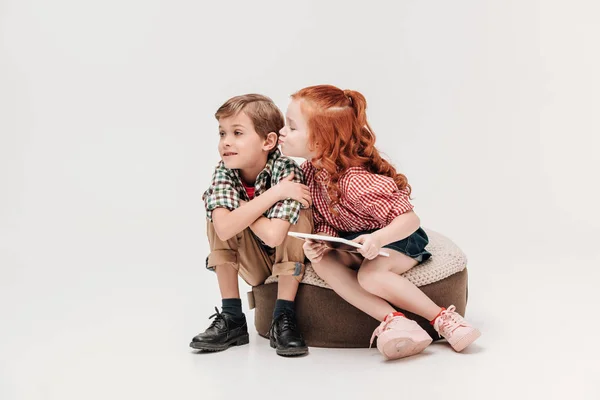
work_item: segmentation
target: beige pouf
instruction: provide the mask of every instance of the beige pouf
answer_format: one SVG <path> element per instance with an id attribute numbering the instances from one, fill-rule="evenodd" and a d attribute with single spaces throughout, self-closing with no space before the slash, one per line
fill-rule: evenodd
<path id="1" fill-rule="evenodd" d="M 322 280 L 317 275 L 308 263 L 296 299 L 296 309 L 298 324 L 308 345 L 315 347 L 353 348 L 369 347 L 369 338 L 379 322 L 348 303 L 339 296 Z M 426 249 L 433 255 L 430 259 L 406 272 L 402 275 L 418 286 L 437 304 L 446 307 L 454 303 L 458 312 L 464 316 L 467 300 L 467 283 L 466 256 L 451 240 L 436 232 L 426 229 L 430 242 Z M 272 315 L 277 294 L 277 278 L 271 277 L 264 284 L 252 288 L 248 295 L 251 308 L 255 308 L 255 327 L 260 336 L 267 337 L 272 319 Z M 413 314 L 400 310 L 420 324 L 436 341 L 439 337 L 427 320 Z"/>

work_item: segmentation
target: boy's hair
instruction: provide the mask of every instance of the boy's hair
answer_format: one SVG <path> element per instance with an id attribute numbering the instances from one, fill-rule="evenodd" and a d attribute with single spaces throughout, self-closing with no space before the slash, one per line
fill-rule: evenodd
<path id="1" fill-rule="evenodd" d="M 284 127 L 285 123 L 283 114 L 270 98 L 266 96 L 257 94 L 245 94 L 228 99 L 215 113 L 215 118 L 218 120 L 236 115 L 243 111 L 252 121 L 256 132 L 264 139 L 267 137 L 268 133 L 273 132 L 279 136 L 279 131 Z"/>

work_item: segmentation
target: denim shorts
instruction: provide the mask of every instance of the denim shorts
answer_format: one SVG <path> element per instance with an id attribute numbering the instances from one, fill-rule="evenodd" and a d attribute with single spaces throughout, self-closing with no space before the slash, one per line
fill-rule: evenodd
<path id="1" fill-rule="evenodd" d="M 410 257 L 421 263 L 429 259 L 433 255 L 425 249 L 425 248 L 429 242 L 427 235 L 423 229 L 419 227 L 419 229 L 406 238 L 383 246 L 385 248 L 393 249 Z M 351 241 L 361 235 L 368 234 L 375 232 L 378 229 L 359 232 L 340 232 L 340 237 Z"/>

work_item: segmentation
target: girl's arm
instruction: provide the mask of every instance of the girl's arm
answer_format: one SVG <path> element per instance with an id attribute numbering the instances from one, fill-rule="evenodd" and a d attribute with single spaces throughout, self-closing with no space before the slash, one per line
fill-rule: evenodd
<path id="1" fill-rule="evenodd" d="M 359 251 L 366 259 L 372 259 L 377 256 L 379 250 L 383 246 L 408 237 L 420 227 L 420 218 L 414 213 L 407 190 L 399 188 L 392 178 L 376 174 L 360 172 L 350 177 L 347 192 L 347 197 L 350 203 L 359 215 L 363 215 L 380 223 L 384 227 L 373 233 L 359 236 L 354 241 L 364 245 Z"/>
<path id="2" fill-rule="evenodd" d="M 410 211 L 395 217 L 389 225 L 373 233 L 373 236 L 380 241 L 382 246 L 404 239 L 416 231 L 417 231 L 420 226 L 420 219 L 414 211 Z"/>
<path id="3" fill-rule="evenodd" d="M 389 225 L 376 231 L 371 234 L 364 234 L 352 240 L 363 245 L 359 251 L 365 258 L 370 260 L 377 257 L 382 247 L 390 243 L 406 238 L 418 229 L 420 225 L 420 219 L 412 210 L 395 217 Z"/>

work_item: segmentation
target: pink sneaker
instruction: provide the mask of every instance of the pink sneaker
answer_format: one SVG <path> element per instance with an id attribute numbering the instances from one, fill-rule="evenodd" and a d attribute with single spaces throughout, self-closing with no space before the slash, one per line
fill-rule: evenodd
<path id="1" fill-rule="evenodd" d="M 447 310 L 443 310 L 434 322 L 434 328 L 439 334 L 445 338 L 455 351 L 459 352 L 475 341 L 481 334 L 479 330 L 475 328 L 465 321 L 463 317 L 455 311 L 455 306 L 451 305 Z"/>
<path id="2" fill-rule="evenodd" d="M 427 332 L 420 327 L 416 322 L 407 318 L 401 314 L 390 313 L 385 319 L 375 330 L 371 338 L 370 345 L 371 346 L 376 335 L 377 337 L 377 349 L 388 359 L 397 359 L 414 355 L 419 353 L 425 349 L 432 341 L 432 339 Z"/>

